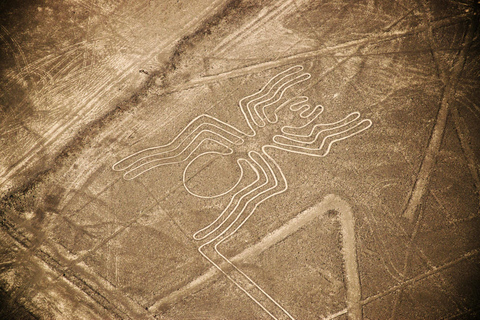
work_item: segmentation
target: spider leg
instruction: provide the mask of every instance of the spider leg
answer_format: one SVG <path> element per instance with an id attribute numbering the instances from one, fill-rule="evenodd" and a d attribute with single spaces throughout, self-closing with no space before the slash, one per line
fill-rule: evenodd
<path id="1" fill-rule="evenodd" d="M 298 106 L 302 107 L 301 106 L 305 105 L 308 101 L 308 97 L 304 96 L 296 96 L 294 97 L 289 99 L 278 106 L 274 108 L 265 108 L 263 109 L 265 116 L 270 123 L 277 123 L 279 119 L 278 115 L 279 111 L 283 109 L 288 107 L 291 110 Z M 269 110 L 268 114 L 265 112 Z"/>
<path id="2" fill-rule="evenodd" d="M 273 137 L 274 145 L 267 146 L 290 152 L 295 153 L 319 157 L 324 157 L 329 153 L 333 144 L 354 136 L 366 130 L 371 127 L 372 123 L 370 119 L 359 120 L 360 116 L 359 112 L 354 112 L 343 119 L 334 123 L 324 124 L 319 124 L 312 126 L 308 131 L 306 126 L 295 128 L 291 127 L 285 127 L 283 131 L 288 129 L 289 134 L 277 135 Z M 299 133 L 293 134 L 296 129 Z"/>
<path id="3" fill-rule="evenodd" d="M 242 160 L 251 167 L 256 172 L 257 178 L 250 184 L 236 192 L 232 197 L 228 205 L 218 217 L 211 223 L 194 234 L 194 239 L 201 240 L 211 236 L 216 236 L 220 233 L 226 233 L 224 225 L 228 225 L 228 223 L 236 223 L 241 215 L 249 208 L 253 205 L 252 213 L 260 203 L 271 197 L 272 190 L 276 190 L 273 194 L 279 194 L 278 190 L 282 190 L 282 192 L 286 190 L 286 181 L 282 172 L 271 157 L 267 155 L 262 155 L 256 152 L 249 152 L 250 160 L 240 158 L 239 165 Z"/>
<path id="4" fill-rule="evenodd" d="M 113 165 L 112 169 L 116 171 L 124 171 L 124 178 L 130 180 L 156 167 L 185 161 L 189 159 L 202 143 L 209 141 L 215 142 L 224 147 L 231 153 L 231 148 L 242 143 L 245 134 L 234 127 L 222 121 L 208 115 L 202 115 L 192 120 L 170 143 L 163 145 L 154 147 L 146 148 L 124 158 Z M 223 152 L 213 152 L 216 153 L 225 153 Z"/>
<path id="5" fill-rule="evenodd" d="M 220 229 L 231 217 L 235 217 L 234 215 L 240 211 L 238 208 L 243 200 L 251 194 L 256 192 L 264 185 L 268 183 L 266 173 L 262 171 L 261 167 L 254 165 L 257 164 L 245 159 L 240 159 L 236 161 L 240 167 L 244 171 L 243 167 L 248 166 L 256 173 L 256 179 L 252 182 L 234 193 L 231 198 L 228 204 L 219 216 L 208 225 L 194 233 L 193 238 L 196 240 L 202 240 L 209 237 Z"/>
<path id="6" fill-rule="evenodd" d="M 261 127 L 265 126 L 265 120 L 270 122 L 266 114 L 265 110 L 268 108 L 276 107 L 281 100 L 284 96 L 285 92 L 291 87 L 307 80 L 312 76 L 307 73 L 303 73 L 283 83 L 279 84 L 273 88 L 268 97 L 264 100 L 253 103 L 253 109 L 257 118 L 261 121 L 261 124 L 257 124 Z"/>
<path id="7" fill-rule="evenodd" d="M 265 126 L 265 120 L 268 120 L 264 113 L 263 109 L 270 105 L 279 101 L 287 89 L 294 85 L 309 79 L 311 75 L 307 73 L 301 73 L 304 67 L 297 65 L 279 73 L 271 78 L 260 91 L 245 97 L 240 100 L 239 103 L 241 110 L 248 125 L 253 133 L 252 135 L 255 135 L 254 125 L 261 127 Z"/>
<path id="8" fill-rule="evenodd" d="M 223 227 L 222 230 L 217 229 L 204 236 L 214 235 L 213 238 L 198 248 L 199 252 L 242 291 L 268 314 L 274 319 L 294 319 L 287 311 L 254 281 L 247 275 L 230 261 L 227 257 L 220 252 L 218 246 L 233 236 L 248 220 L 252 216 L 256 209 L 261 203 L 270 198 L 285 191 L 288 187 L 286 180 L 281 170 L 276 162 L 265 152 L 261 153 L 251 152 L 249 156 L 261 174 L 261 180 L 256 183 L 256 187 L 242 195 L 228 217 L 223 220 L 219 227 Z"/>
<path id="9" fill-rule="evenodd" d="M 311 137 L 320 132 L 324 132 L 333 129 L 341 127 L 349 124 L 360 118 L 360 112 L 355 112 L 351 113 L 342 119 L 335 122 L 329 123 L 316 123 L 315 119 L 316 120 L 323 110 L 323 107 L 317 105 L 317 108 L 320 107 L 320 112 L 315 113 L 315 111 L 312 111 L 313 115 L 304 116 L 308 118 L 308 122 L 302 126 L 298 127 L 292 126 L 285 126 L 281 128 L 282 133 L 287 137 L 294 137 L 301 141 L 305 140 L 307 142 Z"/>

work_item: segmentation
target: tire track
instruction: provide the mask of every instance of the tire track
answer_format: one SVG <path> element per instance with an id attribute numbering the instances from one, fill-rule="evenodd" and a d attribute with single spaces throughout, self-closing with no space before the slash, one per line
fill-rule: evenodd
<path id="1" fill-rule="evenodd" d="M 429 182 L 431 174 L 434 168 L 437 155 L 440 149 L 443 138 L 447 120 L 450 108 L 450 104 L 453 100 L 457 84 L 465 63 L 468 51 L 473 42 L 473 40 L 478 23 L 476 6 L 469 16 L 470 22 L 464 42 L 464 47 L 460 53 L 460 55 L 453 65 L 451 73 L 446 80 L 447 81 L 442 94 L 439 111 L 438 110 L 436 121 L 429 140 L 413 189 L 403 214 L 403 217 L 414 223 L 416 212 L 421 203 Z M 433 28 L 433 22 L 426 29 Z"/>
<path id="2" fill-rule="evenodd" d="M 352 230 L 353 214 L 349 205 L 339 197 L 330 193 L 321 201 L 306 209 L 277 229 L 268 234 L 257 243 L 247 248 L 240 253 L 228 260 L 234 263 L 242 263 L 258 256 L 263 252 L 276 245 L 316 219 L 328 219 L 326 213 L 332 210 L 340 211 L 340 220 L 344 237 L 343 243 L 345 247 L 344 254 L 344 258 L 348 267 L 347 273 L 348 277 L 349 305 L 353 306 L 352 313 L 358 313 L 358 307 L 360 302 L 358 275 L 356 264 L 355 242 L 351 234 Z M 203 274 L 166 296 L 160 298 L 147 309 L 152 312 L 164 312 L 183 299 L 199 291 L 221 275 L 220 271 L 216 267 L 212 267 Z"/>
<path id="3" fill-rule="evenodd" d="M 452 267 L 462 262 L 472 259 L 476 258 L 480 253 L 480 249 L 475 249 L 464 254 L 458 258 L 450 261 L 444 264 L 434 268 L 424 273 L 404 281 L 402 283 L 395 285 L 384 291 L 371 296 L 364 299 L 360 302 L 362 306 L 366 305 L 374 301 L 384 297 L 397 291 L 405 288 L 418 282 L 428 278 Z M 332 320 L 344 315 L 347 314 L 348 309 L 344 309 L 323 318 L 323 320 Z"/>
<path id="4" fill-rule="evenodd" d="M 253 73 L 257 73 L 266 70 L 290 64 L 301 62 L 310 59 L 325 55 L 331 55 L 346 49 L 349 49 L 375 43 L 394 40 L 411 35 L 417 34 L 428 30 L 428 26 L 423 25 L 415 29 L 398 31 L 384 31 L 361 39 L 350 41 L 333 46 L 327 47 L 317 50 L 300 53 L 278 59 L 263 62 L 221 73 L 192 79 L 188 82 L 165 89 L 165 93 L 171 93 L 187 89 L 198 86 L 247 75 Z M 436 21 L 431 24 L 433 28 L 439 28 L 462 22 L 468 17 L 465 13 L 457 16 L 451 17 Z M 357 53 L 352 55 L 347 55 L 348 57 L 361 55 Z"/>
<path id="5" fill-rule="evenodd" d="M 274 7 L 266 10 L 264 9 L 260 11 L 256 19 L 254 19 L 238 30 L 227 37 L 222 41 L 212 50 L 211 55 L 215 56 L 222 55 L 226 51 L 236 46 L 240 42 L 246 38 L 253 34 L 259 29 L 273 19 L 277 19 L 286 13 L 295 2 L 292 0 L 284 0 L 283 3 L 276 1 Z"/>
<path id="6" fill-rule="evenodd" d="M 136 66 L 147 63 L 153 59 L 160 53 L 166 53 L 172 50 L 178 40 L 193 32 L 201 26 L 206 18 L 219 11 L 219 9 L 227 4 L 227 0 L 215 0 L 198 15 L 190 20 L 183 28 L 160 43 L 139 61 L 132 61 L 120 69 L 115 76 L 107 74 L 107 79 L 102 79 L 101 84 L 95 83 L 96 87 L 80 103 L 82 107 L 66 114 L 62 119 L 57 122 L 45 133 L 44 138 L 34 143 L 0 178 L 0 192 L 4 192 L 12 187 L 12 181 L 8 181 L 21 171 L 25 170 L 31 163 L 40 160 L 42 152 L 59 140 L 60 136 L 66 132 L 73 126 L 91 113 L 99 105 L 107 104 L 109 100 L 117 98 L 120 95 L 112 88 L 126 82 L 135 74 Z M 65 108 L 69 108 L 68 104 L 63 104 L 59 107 Z M 112 94 L 102 95 L 106 92 L 116 92 Z M 158 47 L 162 48 L 159 52 L 156 48 Z"/>

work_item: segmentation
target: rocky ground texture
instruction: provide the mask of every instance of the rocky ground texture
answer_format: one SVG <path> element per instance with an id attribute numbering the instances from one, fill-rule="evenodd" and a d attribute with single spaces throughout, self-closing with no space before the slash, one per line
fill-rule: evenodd
<path id="1" fill-rule="evenodd" d="M 15 319 L 476 319 L 480 313 L 480 243 L 477 236 L 480 228 L 480 113 L 479 4 L 475 1 L 431 0 L 364 1 L 266 0 L 123 0 L 69 0 L 61 2 L 43 1 L 6 1 L 0 7 L 0 318 Z"/>

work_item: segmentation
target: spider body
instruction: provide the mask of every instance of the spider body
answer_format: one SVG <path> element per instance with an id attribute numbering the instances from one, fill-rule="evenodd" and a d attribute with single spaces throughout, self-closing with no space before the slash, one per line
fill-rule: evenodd
<path id="1" fill-rule="evenodd" d="M 176 163 L 186 163 L 183 175 L 184 188 L 192 195 L 201 198 L 213 198 L 227 195 L 230 200 L 225 209 L 212 222 L 193 234 L 193 238 L 201 242 L 198 250 L 202 255 L 260 307 L 274 319 L 294 319 L 284 308 L 225 256 L 219 251 L 219 246 L 233 236 L 249 219 L 261 203 L 287 190 L 288 184 L 283 172 L 273 157 L 272 149 L 316 157 L 326 157 L 334 143 L 344 140 L 368 129 L 373 123 L 367 119 L 361 120 L 359 112 L 354 112 L 333 123 L 320 123 L 319 117 L 323 111 L 323 107 L 310 105 L 306 96 L 289 95 L 290 88 L 299 85 L 311 77 L 309 73 L 303 72 L 303 66 L 293 66 L 271 78 L 259 91 L 240 100 L 239 105 L 249 130 L 243 131 L 214 117 L 204 114 L 195 118 L 168 144 L 141 150 L 121 160 L 113 165 L 113 170 L 124 171 L 124 179 L 131 180 L 155 168 Z M 219 193 L 212 195 L 200 194 L 188 186 L 190 172 L 197 162 L 207 156 L 228 157 L 238 166 L 236 183 Z M 244 173 L 248 170 L 254 172 L 254 178 L 247 181 Z M 214 149 L 207 148 L 212 143 L 219 147 Z"/>

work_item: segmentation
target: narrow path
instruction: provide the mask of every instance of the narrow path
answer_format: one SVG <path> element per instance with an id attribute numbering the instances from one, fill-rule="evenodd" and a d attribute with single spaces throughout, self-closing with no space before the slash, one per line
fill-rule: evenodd
<path id="1" fill-rule="evenodd" d="M 246 261 L 259 255 L 296 232 L 304 226 L 308 224 L 317 218 L 324 219 L 328 218 L 327 213 L 333 210 L 339 213 L 339 219 L 342 230 L 343 248 L 347 286 L 347 303 L 349 310 L 348 314 L 351 319 L 362 319 L 360 285 L 355 245 L 354 222 L 353 213 L 351 208 L 348 203 L 336 195 L 330 194 L 325 197 L 322 201 L 315 204 L 309 208 L 303 211 L 279 228 L 265 236 L 262 240 L 230 259 L 230 261 L 237 263 Z M 215 267 L 211 267 L 208 271 L 193 280 L 184 286 L 166 296 L 161 298 L 147 309 L 150 311 L 157 312 L 167 310 L 173 305 L 211 283 L 221 274 Z"/>
<path id="2" fill-rule="evenodd" d="M 175 33 L 168 36 L 150 51 L 145 53 L 138 59 L 133 59 L 127 64 L 121 66 L 116 75 L 107 77 L 106 80 L 100 81 L 98 86 L 92 88 L 92 92 L 79 101 L 75 102 L 83 106 L 74 108 L 50 127 L 45 133 L 42 138 L 35 142 L 18 157 L 18 159 L 4 174 L 0 175 L 0 194 L 6 192 L 15 185 L 13 179 L 21 172 L 31 167 L 41 160 L 45 153 L 44 150 L 54 148 L 55 143 L 62 139 L 65 139 L 64 135 L 77 123 L 83 119 L 88 117 L 92 111 L 100 105 L 107 104 L 111 104 L 111 101 L 118 97 L 117 90 L 113 90 L 121 84 L 127 83 L 132 76 L 138 73 L 138 67 L 150 63 L 153 59 L 160 54 L 167 54 L 173 49 L 177 41 L 198 29 L 206 19 L 214 15 L 223 6 L 227 3 L 227 0 L 214 0 L 187 23 Z M 70 109 L 69 103 L 76 103 L 74 102 L 61 100 L 58 105 L 63 108 Z"/>
<path id="3" fill-rule="evenodd" d="M 476 5 L 470 17 L 470 22 L 464 42 L 464 46 L 458 58 L 454 64 L 450 75 L 445 77 L 447 82 L 444 88 L 440 105 L 435 124 L 426 149 L 424 158 L 421 165 L 416 181 L 407 205 L 402 215 L 413 223 L 416 217 L 417 210 L 422 201 L 425 193 L 440 149 L 444 134 L 451 103 L 452 103 L 459 77 L 464 67 L 468 50 L 472 44 L 475 33 L 476 26 L 478 22 L 476 14 Z"/>

